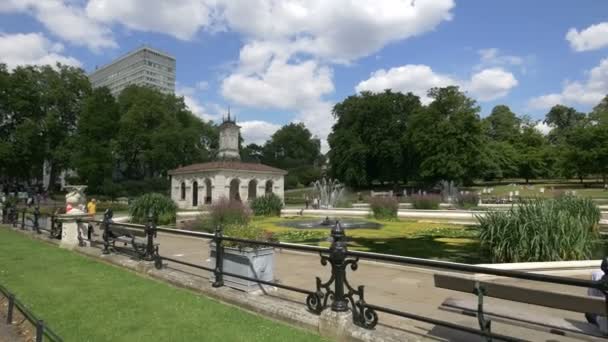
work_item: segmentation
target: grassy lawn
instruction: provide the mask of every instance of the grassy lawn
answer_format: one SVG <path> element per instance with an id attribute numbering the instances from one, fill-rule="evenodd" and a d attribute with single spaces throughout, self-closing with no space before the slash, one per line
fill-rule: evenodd
<path id="1" fill-rule="evenodd" d="M 461 225 L 433 223 L 426 223 L 406 220 L 394 221 L 380 221 L 368 219 L 373 222 L 377 222 L 383 225 L 380 229 L 358 229 L 348 230 L 349 248 L 357 250 L 406 256 L 446 260 L 458 262 L 476 263 L 485 261 L 479 253 L 479 246 L 476 229 Z M 291 218 L 262 218 L 256 217 L 252 223 L 276 234 L 281 241 L 325 246 L 329 246 L 327 239 L 329 235 L 329 229 L 299 229 L 286 227 L 281 224 L 289 220 L 300 220 L 305 219 L 322 220 L 318 218 L 295 217 Z"/>
<path id="2" fill-rule="evenodd" d="M 136 274 L 29 238 L 0 226 L 0 283 L 12 291 L 36 314 L 45 320 L 50 327 L 67 341 L 321 341 L 318 336 L 220 303 L 203 296 L 184 289 L 179 289 L 158 281 L 144 278 Z"/>

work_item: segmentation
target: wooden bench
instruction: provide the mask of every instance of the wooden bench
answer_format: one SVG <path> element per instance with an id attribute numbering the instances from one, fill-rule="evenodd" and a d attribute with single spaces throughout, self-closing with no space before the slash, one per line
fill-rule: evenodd
<path id="1" fill-rule="evenodd" d="M 138 256 L 142 257 L 146 254 L 147 240 L 146 232 L 143 230 L 131 228 L 123 227 L 112 224 L 108 230 L 107 235 L 107 241 L 111 244 L 112 248 L 116 249 L 116 242 L 122 243 L 124 247 L 125 246 L 131 245 L 132 249 L 136 252 Z M 158 243 L 154 243 L 155 249 L 160 245 Z"/>
<path id="2" fill-rule="evenodd" d="M 434 274 L 435 287 L 477 295 L 479 298 L 458 299 L 450 297 L 441 304 L 440 309 L 460 313 L 478 318 L 481 330 L 490 329 L 489 318 L 498 321 L 546 331 L 550 333 L 565 336 L 573 336 L 594 340 L 598 337 L 607 338 L 595 325 L 586 322 L 584 313 L 592 313 L 605 316 L 607 312 L 605 300 L 594 297 L 552 292 L 497 283 L 480 281 L 452 275 Z M 544 314 L 522 311 L 520 307 L 506 304 L 494 305 L 483 304 L 483 297 L 489 297 L 580 313 L 580 322 Z"/>

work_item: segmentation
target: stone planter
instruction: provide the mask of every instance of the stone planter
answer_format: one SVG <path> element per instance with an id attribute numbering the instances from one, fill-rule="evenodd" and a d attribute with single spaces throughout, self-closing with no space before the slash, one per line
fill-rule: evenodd
<path id="1" fill-rule="evenodd" d="M 274 281 L 274 249 L 271 247 L 265 247 L 256 249 L 250 248 L 246 248 L 242 249 L 230 247 L 224 247 L 223 271 L 265 281 Z M 224 285 L 244 291 L 250 292 L 258 290 L 271 288 L 270 286 L 247 280 L 238 278 L 232 276 L 224 275 L 223 277 Z M 215 267 L 216 250 L 215 244 L 210 243 L 210 267 Z M 213 275 L 211 281 L 215 281 Z"/>

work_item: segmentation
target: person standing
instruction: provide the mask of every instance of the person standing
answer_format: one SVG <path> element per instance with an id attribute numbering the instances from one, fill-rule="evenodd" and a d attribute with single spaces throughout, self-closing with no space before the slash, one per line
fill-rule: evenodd
<path id="1" fill-rule="evenodd" d="M 608 334 L 608 324 L 606 316 L 604 316 L 592 313 L 585 313 L 585 317 L 589 323 L 596 325 L 604 334 Z M 603 258 L 601 265 L 601 270 L 596 270 L 592 272 L 591 276 L 591 280 L 595 282 L 605 281 L 604 277 L 608 277 L 608 258 Z M 601 290 L 593 288 L 588 288 L 588 295 L 594 297 L 598 297 L 604 299 L 605 295 Z"/>
<path id="2" fill-rule="evenodd" d="M 91 219 L 95 219 L 96 211 L 96 199 L 92 198 L 86 206 L 87 212 Z M 94 231 L 92 223 L 88 223 L 87 230 L 88 239 L 91 240 L 93 235 Z"/>
<path id="3" fill-rule="evenodd" d="M 91 218 L 94 218 L 96 214 L 96 199 L 94 198 L 92 198 L 87 205 L 87 212 Z"/>

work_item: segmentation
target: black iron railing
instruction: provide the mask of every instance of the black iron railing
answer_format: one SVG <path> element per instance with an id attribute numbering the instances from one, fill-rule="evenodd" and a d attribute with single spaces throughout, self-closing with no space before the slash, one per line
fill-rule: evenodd
<path id="1" fill-rule="evenodd" d="M 6 306 L 7 307 L 6 318 L 6 324 L 13 324 L 15 316 L 15 310 L 18 310 L 24 318 L 24 322 L 26 320 L 30 322 L 34 328 L 35 334 L 35 342 L 42 342 L 44 337 L 51 341 L 58 342 L 63 342 L 62 338 L 60 337 L 47 326 L 45 322 L 32 313 L 21 301 L 17 299 L 15 295 L 7 290 L 6 288 L 0 285 L 0 293 L 8 302 Z"/>
<path id="2" fill-rule="evenodd" d="M 61 221 L 57 219 L 57 215 L 53 214 L 47 214 L 41 213 L 39 207 L 31 208 L 26 208 L 8 207 L 4 209 L 0 218 L 0 222 L 22 230 L 30 229 L 38 234 L 42 233 L 43 231 L 49 233 L 54 238 L 59 239 L 61 236 Z M 41 223 L 41 219 L 45 219 L 44 224 Z"/>
<path id="3" fill-rule="evenodd" d="M 479 330 L 436 319 L 405 312 L 397 309 L 368 303 L 365 299 L 365 285 L 353 286 L 348 279 L 348 269 L 356 271 L 360 260 L 370 260 L 412 266 L 423 266 L 435 269 L 492 275 L 556 284 L 597 289 L 608 294 L 608 276 L 603 277 L 600 281 L 594 281 L 542 274 L 500 269 L 450 262 L 348 250 L 346 233 L 338 221 L 330 231 L 331 243 L 330 248 L 280 242 L 258 241 L 223 235 L 220 227 L 213 233 L 197 232 L 157 226 L 154 217 L 150 216 L 146 225 L 112 222 L 112 212 L 107 210 L 103 220 L 81 219 L 81 221 L 100 225 L 103 231 L 103 253 L 109 253 L 113 250 L 123 250 L 124 248 L 115 246 L 115 241 L 130 242 L 132 249 L 141 259 L 153 262 L 157 268 L 162 268 L 164 261 L 175 263 L 212 272 L 214 276 L 213 287 L 224 287 L 223 276 L 229 276 L 300 293 L 306 295 L 305 303 L 310 311 L 318 314 L 328 308 L 334 311 L 352 311 L 353 323 L 367 329 L 373 329 L 378 323 L 378 312 L 416 320 L 463 331 L 482 336 L 490 340 L 520 341 L 520 339 L 493 333 L 490 328 L 489 320 L 484 317 L 483 306 L 484 288 L 478 283 L 475 292 L 478 296 L 480 305 L 477 314 L 479 322 Z M 223 242 L 233 242 L 307 252 L 318 253 L 322 266 L 331 265 L 331 276 L 325 281 L 316 276 L 316 288 L 311 290 L 227 272 L 223 270 Z M 159 246 L 155 241 L 158 232 L 213 241 L 216 255 L 214 267 L 209 267 L 164 256 L 159 253 Z M 608 263 L 604 272 L 608 275 Z M 608 312 L 608 299 L 606 299 L 606 307 Z"/>

